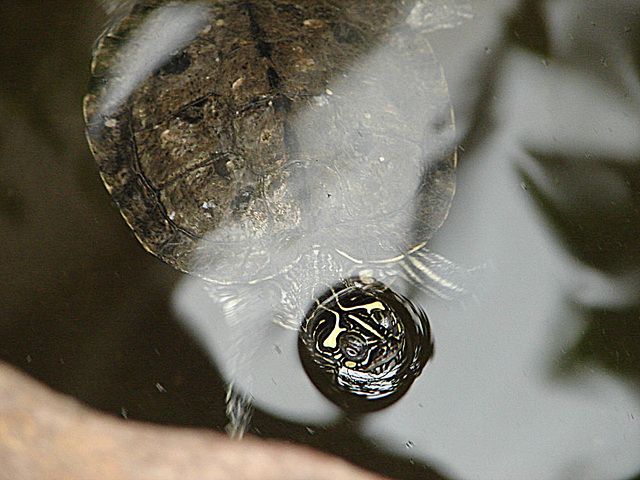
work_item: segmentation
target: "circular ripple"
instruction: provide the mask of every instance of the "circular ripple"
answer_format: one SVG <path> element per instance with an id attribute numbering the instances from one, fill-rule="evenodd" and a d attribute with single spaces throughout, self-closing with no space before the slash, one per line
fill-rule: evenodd
<path id="1" fill-rule="evenodd" d="M 316 387 L 330 400 L 345 410 L 364 412 L 381 409 L 398 400 L 405 393 L 422 370 L 433 353 L 433 348 L 427 316 L 422 309 L 381 283 L 364 283 L 358 280 L 350 280 L 334 288 L 330 289 L 312 308 L 300 327 L 298 344 L 300 357 L 306 372 Z"/>

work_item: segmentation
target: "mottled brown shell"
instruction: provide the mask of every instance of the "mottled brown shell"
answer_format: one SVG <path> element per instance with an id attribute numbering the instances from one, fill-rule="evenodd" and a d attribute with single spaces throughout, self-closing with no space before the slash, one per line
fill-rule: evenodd
<path id="1" fill-rule="evenodd" d="M 409 11 L 402 1 L 306 0 L 174 2 L 143 0 L 103 35 L 97 46 L 92 67 L 93 86 L 84 103 L 88 138 L 105 184 L 144 248 L 179 269 L 221 282 L 251 281 L 276 275 L 312 248 L 328 246 L 358 261 L 385 260 L 424 243 L 445 219 L 454 189 L 455 154 L 452 148 L 453 123 L 444 77 L 424 37 L 404 23 Z M 165 54 L 161 62 L 133 85 L 127 87 L 133 62 L 139 62 L 153 35 L 164 38 L 161 20 L 157 31 L 149 32 L 150 17 L 176 19 L 186 7 L 193 11 L 193 34 Z"/>

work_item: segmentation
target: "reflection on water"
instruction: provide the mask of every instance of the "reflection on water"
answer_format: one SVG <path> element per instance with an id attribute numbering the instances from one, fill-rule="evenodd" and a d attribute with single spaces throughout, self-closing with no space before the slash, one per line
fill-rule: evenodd
<path id="1" fill-rule="evenodd" d="M 386 308 L 369 309 L 369 305 L 388 305 L 396 325 L 369 350 L 371 357 L 357 369 L 353 360 L 334 371 L 325 363 L 310 377 L 316 386 L 323 377 L 337 376 L 330 388 L 319 388 L 324 395 L 337 388 L 360 393 L 338 405 L 351 411 L 383 408 L 407 390 L 430 356 L 431 342 L 407 297 L 400 301 L 382 284 L 430 290 L 447 298 L 464 290 L 451 275 L 457 267 L 426 249 L 426 243 L 445 220 L 455 188 L 455 156 L 453 120 L 444 76 L 425 38 L 435 18 L 448 18 L 440 7 L 431 12 L 426 4 L 346 3 L 343 7 L 315 2 L 293 7 L 283 2 L 251 2 L 232 4 L 214 1 L 183 4 L 141 0 L 100 38 L 92 64 L 92 88 L 84 102 L 88 139 L 106 186 L 141 244 L 150 252 L 179 269 L 205 279 L 211 298 L 222 306 L 222 318 L 186 319 L 216 359 L 239 397 L 261 397 L 252 385 L 258 345 L 265 341 L 242 332 L 268 329 L 273 322 L 296 330 L 316 298 L 333 285 L 352 277 L 367 288 L 363 306 L 351 302 L 352 313 L 335 323 L 335 344 L 354 338 L 358 329 L 349 318 L 372 317 L 361 325 L 379 325 L 375 316 Z M 363 391 L 371 398 L 385 397 L 385 402 L 362 402 Z M 221 321 L 231 326 L 231 337 L 222 334 Z M 183 312 L 191 309 L 177 295 L 178 308 Z M 307 345 L 315 352 L 315 332 Z"/>
<path id="2" fill-rule="evenodd" d="M 424 245 L 446 218 L 454 188 L 453 124 L 446 85 L 420 26 L 427 10 L 383 3 L 345 5 L 346 18 L 338 7 L 319 3 L 291 8 L 285 3 L 269 2 L 232 5 L 216 2 L 187 4 L 141 1 L 100 39 L 92 66 L 93 86 L 84 103 L 88 137 L 104 181 L 140 242 L 152 253 L 177 268 L 222 285 L 246 285 L 268 280 L 284 292 L 272 303 L 301 303 L 282 313 L 293 326 L 298 324 L 311 299 L 333 282 L 364 271 L 384 282 L 401 275 L 419 286 L 430 280 L 454 291 L 457 286 L 431 273 Z M 223 295 L 233 295 L 230 286 Z"/>
<path id="3" fill-rule="evenodd" d="M 369 415 L 355 427 L 336 422 L 340 413 L 313 388 L 297 363 L 296 336 L 274 324 L 243 330 L 221 322 L 216 330 L 200 330 L 200 342 L 219 342 L 222 350 L 237 337 L 253 348 L 253 390 L 261 392 L 261 408 L 254 417 L 255 431 L 316 443 L 397 478 L 424 478 L 426 465 L 448 478 L 633 478 L 640 470 L 638 381 L 640 377 L 639 307 L 640 223 L 638 163 L 638 8 L 634 2 L 512 1 L 473 2 L 474 18 L 452 30 L 433 33 L 428 37 L 446 72 L 462 140 L 457 193 L 449 218 L 429 245 L 461 265 L 486 265 L 463 305 L 419 294 L 413 298 L 427 310 L 436 341 L 435 356 L 404 398 L 389 408 Z M 23 4 L 2 11 L 2 21 L 32 27 L 24 62 L 2 61 L 14 67 L 2 72 L 2 119 L 0 178 L 0 257 L 8 283 L 0 294 L 2 309 L 0 350 L 2 356 L 100 406 L 138 418 L 211 425 L 205 405 L 220 407 L 224 392 L 168 319 L 172 318 L 166 301 L 176 276 L 138 251 L 100 189 L 83 143 L 78 106 L 84 87 L 90 41 L 102 27 L 96 23 L 83 35 L 76 26 L 92 18 L 94 10 L 68 10 L 84 20 L 70 22 L 68 13 L 30 11 L 34 26 L 17 14 L 30 8 Z M 224 315 L 202 286 L 187 278 L 174 292 L 193 308 L 179 315 L 206 312 L 207 320 Z M 77 55 L 77 45 L 61 48 L 66 32 L 83 38 L 84 55 Z M 8 39 L 3 58 L 24 46 Z M 220 403 L 201 401 L 203 388 L 212 396 L 219 392 Z M 265 410 L 283 419 L 275 432 Z M 27 89 L 22 79 L 32 77 L 37 88 Z M 295 422 L 303 422 L 310 432 L 301 435 Z M 54 29 L 59 21 L 75 27 Z M 384 453 L 387 466 L 375 462 Z M 256 298 L 273 293 L 256 290 Z"/>
<path id="4" fill-rule="evenodd" d="M 300 359 L 307 374 L 316 387 L 330 400 L 347 412 L 369 412 L 384 408 L 401 398 L 420 374 L 433 353 L 433 346 L 428 319 L 424 311 L 406 298 L 397 294 L 387 286 L 378 282 L 364 282 L 360 280 L 351 279 L 332 288 L 312 307 L 300 326 L 298 344 Z"/>

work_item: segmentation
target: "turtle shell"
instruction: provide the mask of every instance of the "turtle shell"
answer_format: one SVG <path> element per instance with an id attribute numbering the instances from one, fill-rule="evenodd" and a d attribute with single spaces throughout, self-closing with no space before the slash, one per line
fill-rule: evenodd
<path id="1" fill-rule="evenodd" d="M 445 219 L 454 191 L 453 118 L 446 85 L 441 69 L 420 29 L 405 23 L 412 7 L 404 2 L 340 0 L 279 0 L 186 2 L 142 0 L 103 34 L 97 45 L 92 66 L 92 86 L 84 105 L 88 139 L 104 182 L 140 243 L 150 252 L 178 269 L 221 283 L 254 282 L 280 274 L 313 249 L 327 249 L 351 263 L 388 262 L 423 246 Z"/>

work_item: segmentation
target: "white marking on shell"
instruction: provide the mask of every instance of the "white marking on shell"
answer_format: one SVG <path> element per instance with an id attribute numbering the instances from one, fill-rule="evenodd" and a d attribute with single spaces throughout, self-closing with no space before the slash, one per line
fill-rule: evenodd
<path id="1" fill-rule="evenodd" d="M 314 28 L 319 28 L 323 26 L 325 22 L 319 19 L 313 18 L 309 19 L 307 19 L 303 21 L 303 25 L 307 27 Z"/>
<path id="2" fill-rule="evenodd" d="M 237 90 L 241 87 L 244 82 L 244 77 L 239 77 L 239 78 L 235 80 L 232 84 L 232 90 Z"/>

